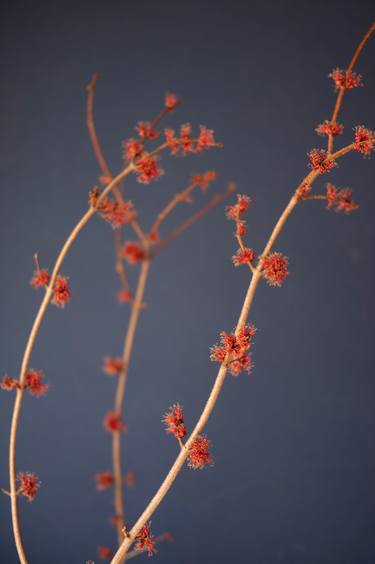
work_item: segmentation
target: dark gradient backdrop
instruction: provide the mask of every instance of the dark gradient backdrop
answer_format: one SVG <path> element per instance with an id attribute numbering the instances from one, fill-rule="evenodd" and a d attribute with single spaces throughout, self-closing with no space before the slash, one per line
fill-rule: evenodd
<path id="1" fill-rule="evenodd" d="M 126 191 L 139 208 L 141 221 L 147 226 L 171 193 L 183 187 L 190 172 L 216 168 L 223 187 L 230 178 L 255 201 L 249 216 L 249 242 L 259 250 L 294 187 L 306 172 L 307 151 L 320 142 L 313 129 L 332 112 L 333 88 L 327 76 L 334 66 L 345 66 L 373 16 L 370 2 L 179 2 L 117 2 L 4 2 L 1 17 L 1 271 L 1 371 L 17 374 L 25 341 L 42 295 L 29 289 L 33 252 L 39 250 L 43 263 L 51 265 L 62 243 L 86 206 L 87 194 L 98 173 L 85 127 L 85 85 L 95 70 L 101 75 L 96 102 L 97 125 L 104 149 L 114 170 L 121 168 L 120 140 L 130 135 L 135 121 L 152 117 L 159 108 L 166 88 L 176 92 L 187 101 L 169 121 L 172 126 L 187 121 L 213 127 L 226 149 L 196 157 L 163 160 L 167 173 L 162 180 L 145 187 L 130 179 Z M 276 248 L 290 255 L 290 276 L 282 290 L 260 285 L 250 320 L 257 325 L 254 375 L 228 379 L 207 430 L 214 445 L 215 467 L 199 472 L 184 470 L 153 519 L 153 532 L 172 531 L 176 542 L 161 547 L 155 561 L 171 564 L 203 563 L 368 564 L 375 563 L 374 331 L 374 209 L 373 162 L 351 154 L 329 178 L 341 186 L 352 186 L 362 208 L 349 217 L 325 211 L 320 202 L 301 207 L 292 217 Z M 47 398 L 25 400 L 19 437 L 18 468 L 37 471 L 44 483 L 34 504 L 20 503 L 25 543 L 32 564 L 78 564 L 96 558 L 96 545 L 113 543 L 114 533 L 106 518 L 112 513 L 112 492 L 96 493 L 93 474 L 110 466 L 110 441 L 102 426 L 102 416 L 112 403 L 115 382 L 101 374 L 101 357 L 120 352 L 128 316 L 128 307 L 117 305 L 111 228 L 96 218 L 86 227 L 63 266 L 70 278 L 74 297 L 65 311 L 49 308 L 30 365 L 44 370 L 51 387 Z M 143 313 L 135 345 L 126 404 L 126 419 L 130 430 L 126 444 L 126 458 L 138 477 L 136 488 L 127 494 L 128 522 L 132 523 L 162 480 L 177 452 L 174 440 L 165 436 L 160 420 L 168 405 L 179 400 L 184 405 L 188 424 L 193 426 L 210 389 L 218 367 L 209 362 L 208 349 L 220 330 L 234 327 L 248 282 L 248 270 L 232 268 L 230 258 L 237 247 L 221 206 L 172 245 L 154 264 L 146 294 L 149 309 Z M 375 44 L 373 40 L 357 64 L 367 86 L 347 95 L 341 118 L 346 126 L 345 143 L 355 124 L 373 125 L 375 84 L 373 70 Z M 17 563 L 10 524 L 8 499 L 4 496 L 0 504 L 0 562 L 6 564 Z M 13 397 L 1 393 L 1 485 L 8 485 L 7 459 L 8 433 Z M 190 211 L 181 208 L 167 226 L 172 227 Z"/>

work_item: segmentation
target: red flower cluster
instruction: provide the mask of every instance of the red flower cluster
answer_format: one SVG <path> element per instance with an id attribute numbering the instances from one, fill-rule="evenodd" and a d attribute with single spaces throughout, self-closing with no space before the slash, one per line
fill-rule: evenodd
<path id="1" fill-rule="evenodd" d="M 188 466 L 193 469 L 203 469 L 205 466 L 213 464 L 213 460 L 209 450 L 211 443 L 206 437 L 202 435 L 198 435 L 191 445 L 189 450 L 188 461 Z"/>
<path id="2" fill-rule="evenodd" d="M 140 243 L 131 241 L 127 241 L 124 245 L 122 251 L 122 257 L 126 259 L 129 264 L 135 264 L 144 260 L 146 256 L 145 250 Z"/>
<path id="3" fill-rule="evenodd" d="M 105 471 L 107 472 L 98 473 L 95 475 L 95 479 L 97 483 L 96 488 L 98 491 L 102 491 L 106 489 L 107 489 L 113 485 L 114 481 L 113 473 L 109 471 Z"/>
<path id="4" fill-rule="evenodd" d="M 354 127 L 355 135 L 354 149 L 366 156 L 369 156 L 374 148 L 375 140 L 375 133 L 363 126 L 358 126 Z"/>
<path id="5" fill-rule="evenodd" d="M 139 137 L 143 140 L 154 140 L 159 136 L 159 132 L 153 129 L 151 122 L 139 122 L 136 126 L 136 130 L 138 134 Z"/>
<path id="6" fill-rule="evenodd" d="M 50 279 L 50 275 L 48 270 L 46 269 L 42 269 L 38 268 L 34 271 L 32 279 L 30 281 L 30 285 L 34 288 L 38 288 L 44 286 L 44 287 L 48 286 Z"/>
<path id="7" fill-rule="evenodd" d="M 174 130 L 169 128 L 165 129 L 165 134 L 166 142 L 171 151 L 172 154 L 176 155 L 178 154 L 185 155 L 189 153 L 198 153 L 204 150 L 204 149 L 221 145 L 215 141 L 213 130 L 208 129 L 204 126 L 200 126 L 200 132 L 197 139 L 193 139 L 191 125 L 188 123 L 180 126 L 180 136 L 176 137 Z"/>
<path id="8" fill-rule="evenodd" d="M 164 414 L 163 421 L 166 426 L 166 432 L 174 435 L 178 439 L 182 439 L 187 433 L 185 424 L 184 423 L 184 419 L 183 408 L 178 403 L 171 406 L 169 411 Z"/>
<path id="9" fill-rule="evenodd" d="M 29 390 L 30 395 L 37 396 L 41 396 L 46 394 L 48 390 L 48 384 L 43 384 L 41 381 L 43 377 L 43 373 L 41 371 L 37 371 L 33 369 L 29 369 L 25 375 L 25 388 Z"/>
<path id="10" fill-rule="evenodd" d="M 111 560 L 114 554 L 112 550 L 109 547 L 105 546 L 98 546 L 97 553 L 98 553 L 98 557 L 102 560 Z"/>
<path id="11" fill-rule="evenodd" d="M 339 135 L 343 133 L 344 126 L 341 124 L 335 122 L 331 122 L 327 120 L 326 120 L 316 128 L 316 132 L 320 135 L 330 135 L 335 136 Z"/>
<path id="12" fill-rule="evenodd" d="M 233 265 L 237 267 L 244 264 L 249 264 L 251 265 L 254 260 L 256 256 L 255 251 L 251 248 L 245 248 L 243 249 L 239 248 L 236 253 L 232 258 Z"/>
<path id="13" fill-rule="evenodd" d="M 119 357 L 114 357 L 106 356 L 103 362 L 103 372 L 108 375 L 116 375 L 120 374 L 123 368 L 123 362 L 121 358 Z"/>
<path id="14" fill-rule="evenodd" d="M 338 90 L 341 88 L 349 89 L 350 90 L 363 85 L 362 82 L 362 77 L 361 75 L 351 71 L 347 71 L 337 68 L 328 75 L 333 80 L 335 85 L 335 89 Z"/>
<path id="15" fill-rule="evenodd" d="M 254 325 L 246 325 L 239 329 L 237 333 L 232 333 L 220 332 L 220 345 L 214 345 L 211 349 L 210 359 L 213 361 L 222 363 L 226 362 L 229 370 L 232 375 L 236 376 L 243 370 L 250 372 L 251 368 L 251 355 L 248 351 L 252 344 L 251 340 L 257 331 Z"/>
<path id="16" fill-rule="evenodd" d="M 326 187 L 327 209 L 334 208 L 338 212 L 342 211 L 348 213 L 356 209 L 360 206 L 350 198 L 352 193 L 351 189 L 338 189 L 332 184 L 328 183 Z"/>
<path id="17" fill-rule="evenodd" d="M 127 424 L 124 423 L 121 418 L 121 415 L 118 414 L 110 411 L 106 415 L 103 422 L 104 426 L 105 429 L 109 432 L 124 431 L 126 432 L 128 428 Z"/>
<path id="18" fill-rule="evenodd" d="M 136 477 L 134 471 L 130 470 L 128 470 L 124 477 L 125 482 L 127 487 L 130 488 L 131 488 L 135 485 Z"/>
<path id="19" fill-rule="evenodd" d="M 20 387 L 19 381 L 15 379 L 6 375 L 5 375 L 0 382 L 0 388 L 5 391 L 11 391 L 15 389 L 19 389 Z"/>
<path id="20" fill-rule="evenodd" d="M 133 297 L 131 292 L 127 290 L 122 290 L 117 294 L 118 301 L 120 304 L 129 303 L 132 301 L 132 297 Z"/>
<path id="21" fill-rule="evenodd" d="M 71 291 L 68 284 L 68 278 L 58 275 L 55 282 L 53 290 L 54 295 L 51 301 L 51 303 L 57 306 L 62 308 L 70 301 L 71 297 Z"/>
<path id="22" fill-rule="evenodd" d="M 17 474 L 17 478 L 19 485 L 20 494 L 26 497 L 30 502 L 33 501 L 40 486 L 40 482 L 37 477 L 35 473 L 28 473 L 21 472 Z"/>
<path id="23" fill-rule="evenodd" d="M 336 162 L 326 151 L 322 149 L 318 149 L 314 148 L 308 154 L 310 161 L 310 165 L 313 170 L 316 170 L 323 174 L 330 171 L 336 166 Z"/>
<path id="24" fill-rule="evenodd" d="M 140 550 L 146 549 L 149 556 L 152 556 L 156 551 L 154 544 L 154 539 L 149 527 L 150 523 L 144 525 L 135 537 L 136 543 L 135 549 Z"/>
<path id="25" fill-rule="evenodd" d="M 165 96 L 165 108 L 169 111 L 173 111 L 176 107 L 181 101 L 180 100 L 175 94 L 167 92 Z"/>
<path id="26" fill-rule="evenodd" d="M 137 159 L 136 166 L 137 180 L 141 183 L 147 184 L 163 175 L 165 171 L 159 167 L 158 162 L 158 158 L 152 156 L 148 153 L 144 153 L 141 158 Z"/>
<path id="27" fill-rule="evenodd" d="M 109 197 L 105 197 L 98 201 L 99 197 L 99 190 L 96 185 L 91 191 L 89 195 L 90 205 L 95 208 L 98 212 L 113 228 L 117 228 L 121 226 L 129 223 L 137 217 L 131 201 L 125 202 L 120 202 Z"/>
<path id="28" fill-rule="evenodd" d="M 280 252 L 275 252 L 261 259 L 262 273 L 264 277 L 267 281 L 269 285 L 281 287 L 282 284 L 289 273 L 287 269 L 288 267 L 288 257 L 284 256 Z"/>
<path id="29" fill-rule="evenodd" d="M 131 139 L 124 141 L 122 145 L 123 147 L 123 158 L 126 160 L 131 160 L 133 159 L 141 153 L 143 149 L 143 147 L 141 143 L 135 139 L 131 138 Z"/>
<path id="30" fill-rule="evenodd" d="M 245 220 L 241 219 L 241 217 L 248 209 L 251 202 L 249 196 L 237 194 L 237 203 L 231 206 L 226 206 L 226 215 L 227 219 L 232 220 L 236 222 L 236 232 L 237 236 L 241 236 L 245 234 L 247 230 Z"/>
<path id="31" fill-rule="evenodd" d="M 194 185 L 198 185 L 202 190 L 204 190 L 209 186 L 210 182 L 216 180 L 216 175 L 215 171 L 207 171 L 200 175 L 193 175 L 192 182 Z"/>

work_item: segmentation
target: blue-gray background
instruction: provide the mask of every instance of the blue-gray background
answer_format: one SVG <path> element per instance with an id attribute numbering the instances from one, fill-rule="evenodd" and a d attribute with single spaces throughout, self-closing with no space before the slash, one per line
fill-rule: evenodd
<path id="1" fill-rule="evenodd" d="M 335 95 L 327 74 L 336 66 L 345 66 L 373 16 L 370 2 L 168 2 L 5 2 L 2 7 L 1 40 L 1 370 L 17 376 L 23 348 L 42 294 L 27 286 L 33 268 L 32 253 L 39 251 L 43 264 L 51 266 L 62 243 L 86 207 L 87 195 L 98 174 L 85 126 L 85 85 L 94 71 L 101 74 L 96 101 L 96 121 L 103 148 L 114 171 L 121 167 L 120 141 L 131 134 L 135 121 L 151 118 L 160 107 L 165 90 L 171 89 L 187 101 L 168 122 L 174 126 L 187 121 L 213 127 L 226 149 L 196 157 L 164 160 L 165 178 L 147 187 L 130 180 L 126 190 L 139 209 L 141 222 L 147 227 L 171 194 L 184 186 L 190 173 L 216 168 L 222 187 L 230 178 L 255 201 L 249 216 L 249 243 L 259 251 L 291 192 L 306 171 L 307 151 L 321 142 L 313 129 L 331 113 Z M 153 532 L 171 531 L 176 542 L 160 547 L 157 560 L 165 563 L 368 564 L 375 562 L 374 349 L 373 257 L 375 200 L 372 162 L 350 154 L 329 178 L 340 186 L 351 186 L 362 208 L 349 217 L 325 211 L 319 202 L 300 207 L 291 219 L 276 248 L 290 255 L 290 276 L 282 290 L 260 285 L 250 319 L 259 327 L 254 351 L 256 366 L 251 377 L 229 378 L 206 431 L 214 444 L 215 466 L 202 472 L 184 471 L 152 520 Z M 106 520 L 112 513 L 112 491 L 96 493 L 93 475 L 110 467 L 110 441 L 102 426 L 102 416 L 112 403 L 115 382 L 100 373 L 102 356 L 120 353 L 129 309 L 116 303 L 117 282 L 113 267 L 113 238 L 109 226 L 95 218 L 83 232 L 64 264 L 63 273 L 69 275 L 74 299 L 64 311 L 51 307 L 45 318 L 30 365 L 44 370 L 51 392 L 41 400 L 25 399 L 18 448 L 18 470 L 36 470 L 43 483 L 35 503 L 20 502 L 25 544 L 32 564 L 82 563 L 95 558 L 97 544 L 113 544 L 114 532 Z M 126 420 L 129 426 L 125 458 L 137 474 L 137 487 L 126 495 L 128 521 L 131 525 L 162 480 L 177 452 L 175 441 L 165 435 L 160 420 L 168 405 L 179 400 L 185 407 L 187 424 L 192 427 L 210 390 L 217 368 L 208 360 L 208 347 L 215 342 L 219 331 L 234 327 L 248 282 L 247 269 L 234 269 L 229 258 L 234 252 L 233 226 L 225 220 L 222 205 L 179 239 L 154 262 L 145 297 L 149 307 L 142 317 L 135 344 L 126 403 Z M 350 140 L 352 126 L 373 121 L 375 41 L 367 47 L 357 67 L 364 75 L 366 86 L 347 95 L 341 117 L 347 128 L 342 143 Z M 0 564 L 17 563 L 10 525 L 8 500 L 4 495 L 0 505 Z M 1 393 L 1 485 L 7 486 L 8 431 L 13 398 Z M 181 207 L 165 227 L 176 225 L 191 210 Z"/>

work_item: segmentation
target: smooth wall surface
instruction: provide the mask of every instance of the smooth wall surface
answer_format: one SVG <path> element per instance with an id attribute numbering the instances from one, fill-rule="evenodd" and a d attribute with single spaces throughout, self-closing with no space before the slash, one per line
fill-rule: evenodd
<path id="1" fill-rule="evenodd" d="M 25 343 L 42 296 L 28 286 L 33 268 L 32 254 L 38 250 L 43 264 L 51 266 L 61 245 L 86 208 L 88 192 L 99 176 L 85 126 L 85 87 L 93 72 L 100 73 L 95 112 L 98 134 L 113 171 L 121 170 L 121 141 L 132 135 L 135 122 L 152 118 L 160 108 L 166 89 L 178 93 L 186 101 L 165 124 L 176 127 L 185 122 L 212 127 L 226 148 L 180 159 L 163 157 L 165 177 L 145 187 L 132 178 L 125 186 L 146 229 L 174 192 L 185 187 L 191 173 L 214 168 L 219 176 L 215 191 L 235 179 L 240 192 L 252 196 L 247 244 L 260 251 L 291 192 L 307 171 L 307 151 L 324 143 L 313 129 L 331 114 L 335 98 L 329 74 L 334 67 L 345 67 L 374 16 L 370 2 L 228 2 L 114 1 L 102 2 L 4 2 L 1 11 L 1 294 L 0 370 L 17 376 Z M 327 179 L 342 187 L 352 187 L 361 209 L 349 216 L 326 211 L 320 201 L 296 209 L 276 247 L 290 257 L 290 275 L 282 289 L 260 285 L 250 319 L 258 328 L 254 349 L 255 368 L 250 376 L 229 377 L 206 431 L 213 443 L 214 467 L 201 471 L 184 470 L 152 520 L 154 534 L 170 530 L 175 542 L 160 547 L 154 561 L 166 564 L 208 563 L 301 564 L 374 564 L 375 473 L 374 294 L 374 163 L 356 154 L 345 157 L 334 172 L 316 183 L 316 193 L 322 192 Z M 30 564 L 79 564 L 96 559 L 97 544 L 114 545 L 114 530 L 106 521 L 113 512 L 111 491 L 96 493 L 93 474 L 110 468 L 110 440 L 101 423 L 112 402 L 116 383 L 100 371 L 103 356 L 120 354 L 129 311 L 115 302 L 118 285 L 113 266 L 113 235 L 109 226 L 95 217 L 83 231 L 62 268 L 69 277 L 74 298 L 64 311 L 49 308 L 30 365 L 44 371 L 51 390 L 46 398 L 26 398 L 22 412 L 17 469 L 36 471 L 43 484 L 33 504 L 20 500 L 21 523 Z M 198 418 L 218 369 L 209 359 L 209 349 L 222 329 L 230 331 L 235 325 L 249 280 L 248 270 L 230 264 L 236 248 L 232 225 L 225 219 L 223 204 L 178 239 L 155 260 L 146 291 L 147 308 L 142 315 L 131 364 L 125 417 L 130 429 L 125 441 L 124 465 L 137 473 L 136 487 L 126 493 L 127 523 L 132 524 L 162 481 L 178 450 L 174 440 L 165 435 L 160 418 L 172 402 L 182 403 L 190 429 Z M 355 124 L 374 126 L 374 77 L 375 39 L 362 54 L 356 69 L 363 74 L 365 87 L 346 94 L 341 118 L 346 130 L 339 144 L 349 143 Z M 0 393 L 0 484 L 8 488 L 7 449 L 13 396 Z M 0 563 L 18 563 L 10 526 L 9 499 L 0 498 Z M 192 208 L 181 206 L 165 225 L 166 232 L 208 200 L 210 195 L 197 195 Z"/>

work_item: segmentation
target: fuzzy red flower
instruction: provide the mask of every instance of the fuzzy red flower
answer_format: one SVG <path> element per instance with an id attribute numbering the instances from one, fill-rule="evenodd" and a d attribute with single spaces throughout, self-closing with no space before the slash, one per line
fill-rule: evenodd
<path id="1" fill-rule="evenodd" d="M 287 269 L 288 267 L 288 257 L 284 256 L 280 252 L 275 252 L 261 259 L 262 273 L 264 277 L 267 281 L 269 285 L 281 287 L 282 284 L 289 273 Z"/>
<path id="2" fill-rule="evenodd" d="M 107 374 L 108 375 L 116 375 L 120 374 L 123 368 L 123 362 L 121 358 L 119 357 L 114 357 L 106 356 L 103 362 L 103 372 Z"/>
<path id="3" fill-rule="evenodd" d="M 147 140 L 145 139 L 153 140 L 157 138 L 159 136 L 159 132 L 158 132 L 152 128 L 152 124 L 149 122 L 139 122 L 136 126 L 136 130 L 139 136 L 142 140 Z"/>
<path id="4" fill-rule="evenodd" d="M 339 135 L 343 133 L 344 125 L 326 120 L 316 128 L 316 132 L 320 135 L 330 135 L 335 136 Z"/>
<path id="5" fill-rule="evenodd" d="M 20 388 L 20 386 L 18 380 L 17 380 L 6 375 L 5 375 L 0 382 L 0 388 L 6 391 L 12 391 L 12 390 Z"/>
<path id="6" fill-rule="evenodd" d="M 122 145 L 123 149 L 123 158 L 126 160 L 132 160 L 142 152 L 143 148 L 142 144 L 138 141 L 133 138 L 123 141 Z"/>
<path id="7" fill-rule="evenodd" d="M 104 424 L 105 429 L 109 432 L 124 431 L 126 432 L 128 428 L 127 424 L 125 424 L 122 420 L 120 415 L 114 412 L 109 411 L 106 415 L 103 422 Z"/>
<path id="8" fill-rule="evenodd" d="M 104 472 L 98 473 L 95 475 L 95 479 L 97 483 L 96 488 L 98 491 L 102 491 L 112 486 L 114 482 L 114 477 L 112 472 L 108 471 Z"/>
<path id="9" fill-rule="evenodd" d="M 244 248 L 242 251 L 241 247 L 232 258 L 233 264 L 237 267 L 244 264 L 252 264 L 252 263 L 256 257 L 255 252 L 252 248 Z"/>
<path id="10" fill-rule="evenodd" d="M 180 145 L 179 140 L 175 135 L 175 131 L 174 130 L 170 128 L 166 128 L 164 131 L 166 140 L 166 142 L 171 151 L 171 154 L 175 155 L 178 153 Z"/>
<path id="11" fill-rule="evenodd" d="M 129 264 L 135 264 L 144 260 L 146 256 L 145 251 L 141 244 L 137 242 L 127 241 L 124 245 L 122 251 L 122 257 L 126 259 Z"/>
<path id="12" fill-rule="evenodd" d="M 213 464 L 213 460 L 209 451 L 211 444 L 207 437 L 202 435 L 198 435 L 190 446 L 188 458 L 188 466 L 193 469 L 203 469 L 205 466 Z"/>
<path id="13" fill-rule="evenodd" d="M 128 470 L 124 477 L 125 482 L 127 487 L 130 488 L 132 488 L 135 484 L 136 480 L 136 476 L 134 471 L 130 470 Z"/>
<path id="14" fill-rule="evenodd" d="M 369 156 L 374 148 L 375 140 L 375 133 L 369 129 L 364 126 L 358 126 L 354 127 L 355 135 L 354 149 L 366 156 Z"/>
<path id="15" fill-rule="evenodd" d="M 101 560 L 111 560 L 114 554 L 112 550 L 109 547 L 105 546 L 98 546 L 97 550 L 98 556 Z"/>
<path id="16" fill-rule="evenodd" d="M 328 75 L 333 80 L 335 85 L 335 89 L 338 90 L 341 88 L 349 89 L 350 90 L 357 87 L 362 86 L 362 77 L 361 75 L 351 71 L 347 71 L 337 68 Z"/>
<path id="17" fill-rule="evenodd" d="M 236 221 L 240 219 L 240 216 L 244 214 L 248 209 L 251 202 L 250 198 L 248 196 L 244 195 L 237 194 L 237 203 L 234 205 L 226 207 L 226 217 L 230 220 Z"/>
<path id="18" fill-rule="evenodd" d="M 214 134 L 213 130 L 205 128 L 207 127 L 205 126 L 200 126 L 200 131 L 197 143 L 196 151 L 202 151 L 203 149 L 212 147 L 216 146 L 216 143 L 214 138 Z"/>
<path id="19" fill-rule="evenodd" d="M 160 168 L 158 164 L 158 158 L 154 157 L 147 153 L 144 153 L 142 157 L 137 160 L 136 164 L 137 180 L 141 183 L 147 184 L 163 175 L 164 173 L 163 169 Z"/>
<path id="20" fill-rule="evenodd" d="M 358 209 L 359 205 L 350 198 L 352 193 L 351 189 L 338 189 L 332 184 L 328 183 L 326 187 L 327 209 L 333 208 L 335 211 L 348 213 L 357 209 Z"/>
<path id="21" fill-rule="evenodd" d="M 50 279 L 50 275 L 48 270 L 47 269 L 43 269 L 37 268 L 38 269 L 34 271 L 32 279 L 30 281 L 30 285 L 34 288 L 44 287 L 48 286 Z"/>
<path id="22" fill-rule="evenodd" d="M 131 302 L 133 297 L 131 292 L 126 290 L 120 290 L 122 291 L 118 292 L 117 297 L 118 301 L 120 304 L 129 303 Z"/>
<path id="23" fill-rule="evenodd" d="M 184 419 L 183 408 L 178 403 L 171 406 L 168 412 L 166 412 L 162 420 L 166 426 L 166 432 L 174 435 L 178 439 L 182 439 L 186 434 L 186 427 L 184 423 Z"/>
<path id="24" fill-rule="evenodd" d="M 62 308 L 70 301 L 71 297 L 71 291 L 68 284 L 68 278 L 58 275 L 55 282 L 53 289 L 54 296 L 51 301 L 51 303 L 57 306 Z"/>
<path id="25" fill-rule="evenodd" d="M 207 171 L 205 172 L 201 175 L 193 175 L 192 182 L 194 185 L 198 185 L 202 190 L 204 190 L 209 186 L 210 182 L 214 181 L 216 179 L 216 175 L 215 171 L 210 170 L 212 171 Z"/>
<path id="26" fill-rule="evenodd" d="M 308 154 L 310 161 L 310 165 L 313 170 L 317 170 L 322 174 L 330 171 L 336 166 L 336 162 L 325 150 L 321 149 L 312 149 Z"/>
<path id="27" fill-rule="evenodd" d="M 179 98 L 174 94 L 172 93 L 167 92 L 165 96 L 165 108 L 169 111 L 173 111 L 180 102 Z"/>
<path id="28" fill-rule="evenodd" d="M 30 502 L 33 501 L 40 486 L 40 482 L 37 477 L 35 473 L 21 472 L 17 474 L 17 478 L 19 485 L 20 494 L 26 497 Z"/>
<path id="29" fill-rule="evenodd" d="M 41 381 L 43 377 L 43 373 L 41 371 L 37 371 L 33 369 L 29 369 L 25 375 L 25 388 L 27 388 L 30 394 L 34 396 L 41 396 L 46 394 L 49 388 L 48 384 L 43 384 Z"/>
<path id="30" fill-rule="evenodd" d="M 138 550 L 146 549 L 149 556 L 152 556 L 156 551 L 154 544 L 154 539 L 149 527 L 150 523 L 144 525 L 136 536 L 135 538 L 136 542 L 135 548 Z"/>
<path id="31" fill-rule="evenodd" d="M 200 126 L 200 132 L 197 139 L 194 140 L 192 136 L 192 129 L 190 123 L 186 123 L 180 126 L 180 136 L 176 137 L 174 130 L 169 128 L 165 130 L 166 143 L 171 148 L 171 153 L 175 155 L 180 154 L 185 155 L 189 153 L 197 153 L 207 148 L 221 145 L 215 141 L 213 130 L 208 129 L 206 126 Z"/>
<path id="32" fill-rule="evenodd" d="M 252 344 L 251 340 L 256 333 L 256 329 L 254 325 L 246 325 L 239 329 L 237 333 L 232 333 L 220 332 L 220 344 L 211 347 L 210 359 L 213 361 L 223 363 L 226 359 L 228 368 L 231 374 L 236 376 L 243 370 L 250 372 L 252 366 L 251 363 L 251 355 L 248 351 Z"/>
<path id="33" fill-rule="evenodd" d="M 97 209 L 100 214 L 114 229 L 131 222 L 136 218 L 136 213 L 134 209 L 131 201 L 125 202 L 119 202 L 110 198 L 105 198 L 97 204 Z"/>

